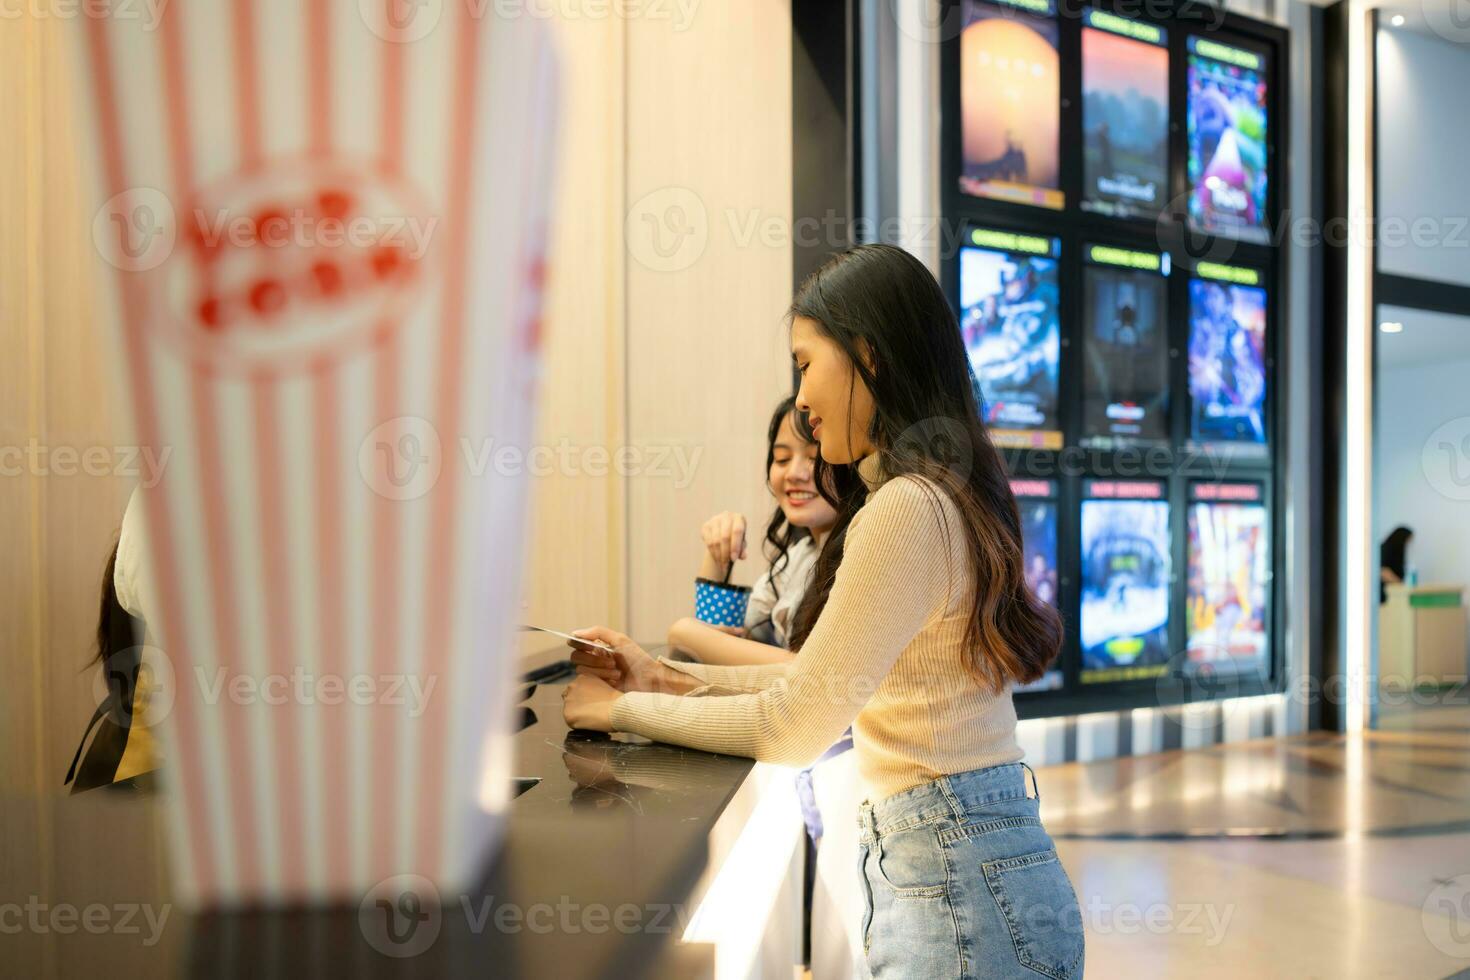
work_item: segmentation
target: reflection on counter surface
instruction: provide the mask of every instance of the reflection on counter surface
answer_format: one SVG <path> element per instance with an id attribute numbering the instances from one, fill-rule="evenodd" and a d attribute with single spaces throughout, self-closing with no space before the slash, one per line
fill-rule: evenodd
<path id="1" fill-rule="evenodd" d="M 749 840 L 743 834 L 782 777 L 745 760 L 619 737 L 569 732 L 560 713 L 561 682 L 529 685 L 528 724 L 513 737 L 518 793 L 508 812 L 505 847 L 462 895 L 442 893 L 419 875 L 398 875 L 365 898 L 360 908 L 220 911 L 192 915 L 177 907 L 162 883 L 164 870 L 155 844 L 158 795 L 133 785 L 117 785 L 66 800 L 66 829 L 83 847 L 60 852 L 45 872 L 53 884 L 12 878 L 16 889 L 48 895 L 47 906 L 84 905 L 107 894 L 113 902 L 156 910 L 157 934 L 117 932 L 89 935 L 84 943 L 50 947 L 69 976 L 88 962 L 106 962 L 121 975 L 182 976 L 338 976 L 344 962 L 372 972 L 392 965 L 393 976 L 480 976 L 491 961 L 508 975 L 575 977 L 696 974 L 712 970 L 717 958 L 756 956 L 774 937 L 787 937 L 772 956 L 799 955 L 800 893 L 786 884 L 800 873 L 800 820 L 787 826 L 785 855 L 768 827 Z M 702 913 L 706 901 L 731 902 L 714 890 L 736 848 L 746 866 L 747 885 L 776 882 L 764 913 L 742 887 L 738 917 Z M 56 937 L 22 932 L 4 937 L 9 962 L 29 962 Z M 121 838 L 148 842 L 123 866 L 85 857 L 87 849 Z M 17 826 L 28 807 L 24 800 L 5 800 L 6 827 Z M 736 923 L 757 942 L 726 949 L 727 934 Z"/>

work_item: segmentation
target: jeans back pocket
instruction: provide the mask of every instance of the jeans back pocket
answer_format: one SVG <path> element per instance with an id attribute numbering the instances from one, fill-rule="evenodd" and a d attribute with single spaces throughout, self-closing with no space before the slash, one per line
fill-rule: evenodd
<path id="1" fill-rule="evenodd" d="M 986 882 L 1008 926 L 1019 961 L 1028 968 L 1057 980 L 1067 980 L 1080 975 L 1085 945 L 1079 906 L 1072 885 L 1053 848 L 1042 851 L 982 864 Z"/>

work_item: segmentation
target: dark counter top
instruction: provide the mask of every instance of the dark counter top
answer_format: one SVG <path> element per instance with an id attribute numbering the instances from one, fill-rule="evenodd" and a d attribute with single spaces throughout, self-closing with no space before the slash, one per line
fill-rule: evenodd
<path id="1" fill-rule="evenodd" d="M 529 724 L 516 735 L 517 776 L 528 777 L 510 809 L 504 846 L 467 895 L 440 895 L 437 911 L 409 895 L 400 911 L 421 920 L 415 930 L 402 928 L 398 945 L 384 938 L 386 911 L 352 908 L 312 908 L 189 915 L 173 907 L 154 944 L 144 945 L 147 934 L 0 935 L 0 960 L 21 964 L 33 961 L 37 950 L 16 950 L 16 943 L 41 940 L 62 976 L 102 966 L 99 976 L 273 977 L 277 976 L 508 977 L 612 977 L 686 975 L 710 971 L 711 949 L 678 943 L 698 900 L 694 892 L 709 861 L 707 837 L 754 765 L 750 760 L 649 743 L 635 737 L 569 732 L 561 716 L 562 681 L 539 684 L 526 703 Z M 75 834 L 92 860 L 54 872 L 36 886 L 52 905 L 132 902 L 159 908 L 168 905 L 156 796 L 124 788 L 109 788 L 45 803 L 60 823 L 59 840 Z M 22 799 L 5 802 L 8 830 L 26 821 Z M 112 834 L 112 843 L 142 837 L 132 853 L 96 846 Z M 56 861 L 69 863 L 59 846 Z"/>

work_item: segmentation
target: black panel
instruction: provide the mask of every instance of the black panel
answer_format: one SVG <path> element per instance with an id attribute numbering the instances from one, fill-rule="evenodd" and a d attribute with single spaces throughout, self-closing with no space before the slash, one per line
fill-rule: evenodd
<path id="1" fill-rule="evenodd" d="M 1282 376 L 1289 376 L 1291 357 L 1301 357 L 1306 363 L 1308 417 L 1305 424 L 1308 485 L 1325 494 L 1331 485 L 1325 468 L 1324 409 L 1324 380 L 1320 353 L 1324 346 L 1324 317 L 1320 313 L 1325 292 L 1323 251 L 1319 249 L 1306 249 L 1309 305 L 1305 344 L 1301 351 L 1288 350 L 1282 360 Z M 1307 554 L 1297 559 L 1307 569 L 1306 622 L 1295 624 L 1299 641 L 1306 644 L 1303 678 L 1321 678 L 1328 620 L 1324 604 L 1327 544 L 1336 539 L 1325 528 L 1319 527 L 1310 535 Z M 1328 99 L 1318 97 L 1311 103 L 1309 133 L 1315 135 L 1298 152 L 1298 160 L 1311 174 L 1309 202 L 1305 214 L 1326 217 L 1326 159 L 1342 154 L 1325 152 Z M 1327 82 L 1326 49 L 1324 42 L 1326 14 L 1322 7 L 1308 7 L 1311 78 L 1310 91 L 1325 94 Z M 1306 730 L 1316 730 L 1322 726 L 1319 698 L 1308 701 Z M 1278 448 L 1278 462 L 1285 473 L 1286 460 L 1284 444 Z M 1284 513 L 1278 516 L 1278 540 L 1284 540 Z M 1284 604 L 1286 583 L 1278 585 L 1278 597 Z M 1307 501 L 1298 495 L 1298 506 L 1305 508 Z M 1270 713 L 1266 717 L 1267 726 L 1273 724 Z"/>
<path id="2" fill-rule="evenodd" d="M 792 0 L 792 106 L 793 218 L 799 228 L 803 219 L 814 220 L 822 235 L 793 235 L 793 288 L 797 286 L 833 253 L 853 243 L 849 241 L 830 241 L 824 229 L 852 229 L 855 209 L 860 139 L 856 109 L 857 20 L 854 0 Z"/>
<path id="3" fill-rule="evenodd" d="M 1434 280 L 1415 278 L 1379 272 L 1375 274 L 1374 300 L 1376 304 L 1421 309 L 1445 314 L 1470 317 L 1470 286 L 1454 284 Z"/>
<path id="4" fill-rule="evenodd" d="M 1343 538 L 1344 528 L 1346 444 L 1341 424 L 1346 408 L 1346 348 L 1348 277 L 1348 256 L 1344 246 L 1323 244 L 1323 328 L 1319 369 L 1323 384 L 1324 413 L 1318 441 L 1322 444 L 1323 533 L 1321 538 L 1323 559 L 1321 584 L 1323 641 L 1320 662 L 1310 676 L 1322 680 L 1343 676 L 1343 596 L 1345 587 Z M 1324 228 L 1345 220 L 1348 213 L 1348 172 L 1346 154 L 1348 131 L 1348 36 L 1351 0 L 1343 0 L 1323 11 L 1324 69 L 1323 145 L 1343 149 L 1328 155 L 1324 163 Z M 1345 731 L 1343 706 L 1315 697 L 1311 704 L 1321 728 L 1333 731 Z"/>

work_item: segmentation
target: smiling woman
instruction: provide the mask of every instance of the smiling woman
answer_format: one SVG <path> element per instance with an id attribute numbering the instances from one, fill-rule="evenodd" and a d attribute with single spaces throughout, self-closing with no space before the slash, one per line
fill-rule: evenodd
<path id="1" fill-rule="evenodd" d="M 706 664 L 777 663 L 790 659 L 787 648 L 792 620 L 809 583 L 813 566 L 838 516 L 832 504 L 817 492 L 813 477 L 818 448 L 803 414 L 795 409 L 795 397 L 788 397 L 778 404 L 769 422 L 766 461 L 767 487 L 778 504 L 768 522 L 764 541 L 770 567 L 751 590 L 726 584 L 735 562 L 747 558 L 747 522 L 744 514 L 728 511 L 713 516 L 701 526 L 702 551 L 696 595 L 727 598 L 745 606 L 743 622 L 712 626 L 695 618 L 682 618 L 669 628 L 669 644 Z"/>
<path id="2" fill-rule="evenodd" d="M 792 352 L 802 379 L 795 406 L 808 412 L 820 451 L 814 483 L 839 516 L 793 627 L 792 647 L 801 654 L 789 663 L 728 667 L 655 661 L 625 635 L 601 628 L 581 633 L 612 645 L 614 653 L 573 651 L 581 672 L 569 689 L 564 713 L 573 727 L 631 732 L 677 744 L 790 765 L 810 765 L 851 723 L 858 766 L 870 799 L 860 807 L 867 906 L 862 928 L 869 965 L 877 976 L 1023 975 L 1035 969 L 1061 979 L 1081 975 L 1084 943 L 1077 900 L 1026 786 L 1010 687 L 1040 677 L 1061 646 L 1058 614 L 1032 594 L 1023 575 L 1019 514 L 1001 463 L 980 420 L 958 326 L 937 283 L 920 262 L 897 247 L 870 244 L 837 255 L 808 279 L 792 303 Z M 1005 833 L 975 834 L 971 829 L 983 810 L 986 826 L 1005 827 Z"/>

